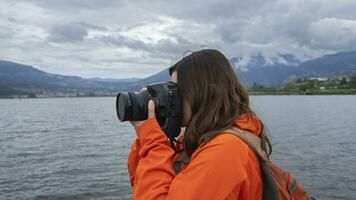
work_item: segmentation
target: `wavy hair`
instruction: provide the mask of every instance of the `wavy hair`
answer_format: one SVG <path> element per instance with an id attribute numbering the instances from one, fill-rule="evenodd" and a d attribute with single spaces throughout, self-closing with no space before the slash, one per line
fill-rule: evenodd
<path id="1" fill-rule="evenodd" d="M 189 104 L 192 114 L 185 131 L 185 135 L 183 141 L 183 146 L 186 152 L 189 156 L 201 145 L 203 145 L 225 130 L 233 126 L 236 119 L 244 114 L 252 115 L 258 118 L 250 107 L 248 93 L 238 79 L 231 65 L 225 56 L 219 51 L 212 49 L 204 49 L 192 53 L 186 56 L 168 69 L 171 76 L 174 71 L 177 71 L 177 84 L 182 96 Z M 270 140 L 261 120 L 262 130 L 260 134 L 262 141 L 262 148 L 269 156 L 272 152 L 272 146 Z"/>

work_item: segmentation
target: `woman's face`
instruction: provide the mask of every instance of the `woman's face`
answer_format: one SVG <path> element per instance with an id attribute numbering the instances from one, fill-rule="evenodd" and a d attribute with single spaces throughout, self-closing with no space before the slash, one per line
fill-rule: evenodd
<path id="1" fill-rule="evenodd" d="M 186 127 L 187 126 L 189 121 L 191 117 L 191 109 L 188 103 L 184 97 L 183 99 L 183 103 L 182 110 L 183 112 L 182 127 Z M 177 71 L 172 72 L 171 81 L 177 83 Z"/>

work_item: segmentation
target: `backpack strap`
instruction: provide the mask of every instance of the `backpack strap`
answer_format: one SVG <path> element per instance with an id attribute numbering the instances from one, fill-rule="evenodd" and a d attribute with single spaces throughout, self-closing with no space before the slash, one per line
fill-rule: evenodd
<path id="1" fill-rule="evenodd" d="M 264 161 L 269 160 L 267 155 L 265 151 L 262 150 L 261 143 L 261 139 L 257 136 L 254 134 L 236 127 L 234 126 L 229 129 L 224 131 L 225 132 L 232 133 L 232 134 L 237 136 L 247 144 L 256 154 L 259 158 L 260 160 Z"/>
<path id="2" fill-rule="evenodd" d="M 234 126 L 229 129 L 224 131 L 232 134 L 235 135 L 245 142 L 255 153 L 258 157 L 260 161 L 261 173 L 262 171 L 263 179 L 263 195 L 262 199 L 265 200 L 279 200 L 279 196 L 277 186 L 275 181 L 267 165 L 267 162 L 270 162 L 268 157 L 265 151 L 262 150 L 261 143 L 261 139 L 257 136 L 254 134 L 244 130 L 238 128 Z"/>

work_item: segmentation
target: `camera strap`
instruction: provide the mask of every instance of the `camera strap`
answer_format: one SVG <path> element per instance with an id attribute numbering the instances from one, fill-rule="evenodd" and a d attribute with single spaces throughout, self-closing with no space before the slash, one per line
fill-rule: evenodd
<path id="1" fill-rule="evenodd" d="M 170 145 L 176 153 L 179 153 L 180 151 L 181 150 L 177 150 L 175 143 L 178 141 L 174 138 L 178 137 L 181 131 L 180 120 L 178 117 L 169 117 L 165 119 L 163 124 L 161 127 L 161 128 L 166 135 L 169 140 L 170 144 Z"/>

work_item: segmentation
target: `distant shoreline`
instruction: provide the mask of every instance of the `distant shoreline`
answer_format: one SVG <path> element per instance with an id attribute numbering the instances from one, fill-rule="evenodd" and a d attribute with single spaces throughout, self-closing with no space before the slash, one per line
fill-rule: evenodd
<path id="1" fill-rule="evenodd" d="M 105 97 L 117 97 L 115 96 L 58 96 L 56 97 L 25 97 L 21 98 L 13 97 L 0 97 L 0 99 L 16 99 L 20 100 L 25 99 L 51 99 L 64 98 L 62 99 L 66 98 L 68 99 L 77 98 L 88 98 Z"/>
<path id="2" fill-rule="evenodd" d="M 305 94 L 297 93 L 277 92 L 249 92 L 249 96 L 349 96 L 356 95 L 356 91 L 355 89 L 354 93 L 311 93 Z M 0 97 L 0 100 L 13 99 L 23 100 L 24 99 L 64 99 L 83 98 L 102 98 L 107 97 L 109 98 L 116 97 L 116 95 L 114 96 L 86 96 L 74 97 L 76 96 L 64 97 L 59 96 L 57 97 L 26 97 L 22 98 L 10 97 Z"/>
<path id="3" fill-rule="evenodd" d="M 317 89 L 313 89 L 302 91 L 282 91 L 284 90 L 276 91 L 248 91 L 249 95 L 255 96 L 268 95 L 277 95 L 281 96 L 296 95 L 356 95 L 356 88 L 352 89 L 322 89 L 324 90 Z"/>

